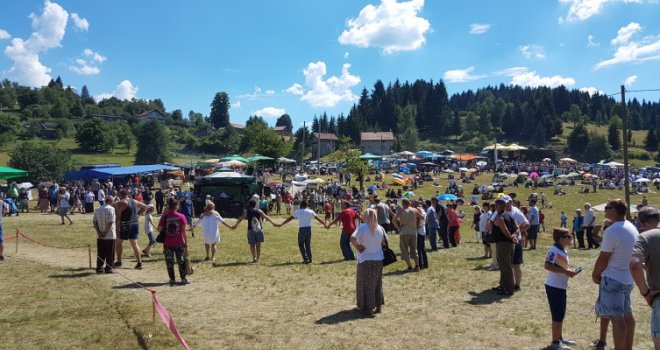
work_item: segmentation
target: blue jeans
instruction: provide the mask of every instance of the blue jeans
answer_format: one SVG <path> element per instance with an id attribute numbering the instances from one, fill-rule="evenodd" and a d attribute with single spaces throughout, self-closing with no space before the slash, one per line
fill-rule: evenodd
<path id="1" fill-rule="evenodd" d="M 428 228 L 427 226 L 427 235 L 429 239 L 430 243 L 431 250 L 436 250 L 438 249 L 437 244 L 437 238 L 438 228 Z"/>
<path id="2" fill-rule="evenodd" d="M 298 234 L 298 244 L 303 260 L 311 262 L 312 261 L 311 244 L 311 227 L 300 227 Z"/>
<path id="3" fill-rule="evenodd" d="M 342 232 L 340 236 L 340 246 L 343 256 L 345 260 L 353 260 L 355 259 L 354 254 L 351 247 L 350 241 L 351 235 Z"/>

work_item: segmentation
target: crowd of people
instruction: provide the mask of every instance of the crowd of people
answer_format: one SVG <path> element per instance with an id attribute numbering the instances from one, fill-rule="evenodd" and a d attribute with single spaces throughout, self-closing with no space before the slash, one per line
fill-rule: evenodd
<path id="1" fill-rule="evenodd" d="M 93 213 L 93 225 L 97 235 L 97 273 L 110 273 L 123 265 L 123 242 L 128 240 L 136 261 L 135 270 L 143 267 L 142 257 L 149 257 L 154 246 L 161 243 L 170 285 L 189 284 L 186 265 L 188 234 L 194 236 L 195 228 L 202 226 L 206 261 L 214 261 L 220 236 L 219 224 L 234 231 L 242 221 L 247 221 L 247 239 L 253 263 L 260 261 L 266 221 L 277 229 L 296 219 L 298 226 L 297 241 L 303 265 L 313 263 L 312 244 L 312 222 L 316 221 L 324 229 L 339 227 L 339 250 L 345 260 L 357 260 L 356 299 L 358 308 L 367 315 L 383 312 L 384 298 L 382 279 L 384 247 L 388 246 L 388 234 L 398 234 L 399 252 L 407 271 L 414 272 L 429 268 L 428 254 L 443 249 L 451 249 L 461 244 L 461 226 L 467 219 L 461 208 L 464 200 L 444 202 L 435 197 L 425 200 L 404 196 L 403 192 L 386 189 L 384 197 L 377 196 L 376 188 L 358 189 L 350 184 L 351 179 L 342 173 L 341 177 L 315 189 L 306 189 L 293 194 L 284 186 L 272 188 L 272 197 L 256 194 L 250 199 L 243 214 L 231 225 L 215 209 L 212 198 L 208 195 L 202 213 L 195 213 L 192 201 L 192 192 L 172 187 L 153 192 L 142 184 L 129 181 L 121 185 L 94 180 L 85 187 L 80 183 L 61 185 L 55 183 L 38 186 L 38 211 L 58 213 L 62 224 L 75 224 L 71 215 Z M 629 298 L 635 283 L 653 311 L 652 334 L 656 348 L 660 349 L 660 303 L 656 306 L 655 299 L 660 293 L 660 232 L 660 211 L 649 204 L 644 196 L 634 223 L 624 220 L 628 204 L 620 200 L 609 201 L 605 208 L 606 219 L 601 243 L 596 238 L 598 226 L 592 205 L 588 203 L 577 209 L 572 220 L 562 211 L 560 217 L 560 227 L 552 229 L 553 245 L 547 253 L 545 265 L 548 275 L 545 285 L 552 323 L 552 349 L 569 349 L 575 342 L 563 337 L 562 323 L 566 312 L 568 280 L 581 272 L 569 264 L 568 248 L 601 249 L 593 269 L 592 279 L 600 288 L 595 310 L 601 319 L 601 335 L 589 345 L 596 349 L 605 348 L 607 327 L 611 323 L 616 349 L 631 349 L 635 325 Z M 488 196 L 480 205 L 474 196 L 468 200 L 474 210 L 471 226 L 475 233 L 475 241 L 484 244 L 483 259 L 494 259 L 489 268 L 499 270 L 500 280 L 493 292 L 505 297 L 513 296 L 522 286 L 524 249 L 536 250 L 539 231 L 545 231 L 543 210 L 553 205 L 542 191 L 522 202 L 500 188 L 498 197 Z M 581 169 L 544 163 L 503 164 L 504 171 L 568 172 Z M 5 208 L 15 201 L 24 212 L 29 211 L 26 192 L 12 184 L 0 207 Z M 594 172 L 604 181 L 621 182 L 620 174 L 608 168 Z M 451 179 L 446 193 L 463 194 L 459 182 L 472 181 L 468 174 L 459 180 Z M 143 251 L 138 244 L 139 216 L 144 216 L 143 230 L 149 242 Z M 0 216 L 0 261 L 3 250 L 2 220 Z M 273 220 L 272 214 L 287 216 L 280 222 Z M 174 265 L 178 266 L 180 282 L 176 282 Z M 154 211 L 161 216 L 157 222 L 153 217 Z M 420 175 L 437 173 L 437 168 Z M 543 188 L 544 182 L 531 184 Z M 478 171 L 489 171 L 482 166 Z"/>

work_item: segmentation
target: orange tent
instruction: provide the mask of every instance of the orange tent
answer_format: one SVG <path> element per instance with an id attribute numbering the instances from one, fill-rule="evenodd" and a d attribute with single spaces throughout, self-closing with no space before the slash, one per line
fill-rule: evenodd
<path id="1" fill-rule="evenodd" d="M 477 156 L 469 154 L 459 154 L 457 155 L 453 155 L 449 157 L 460 161 L 471 161 L 477 158 Z"/>

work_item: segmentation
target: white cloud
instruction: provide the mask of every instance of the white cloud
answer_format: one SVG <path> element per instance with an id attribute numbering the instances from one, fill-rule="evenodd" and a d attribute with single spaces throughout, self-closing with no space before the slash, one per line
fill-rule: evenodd
<path id="1" fill-rule="evenodd" d="M 350 54 L 349 52 L 345 52 L 344 55 L 344 59 L 348 59 L 348 58 Z"/>
<path id="2" fill-rule="evenodd" d="M 69 69 L 74 72 L 81 75 L 96 75 L 100 74 L 100 70 L 98 67 L 87 64 L 86 60 L 80 59 L 76 59 L 76 64 L 77 62 L 78 66 L 70 66 Z"/>
<path id="3" fill-rule="evenodd" d="M 129 80 L 123 80 L 118 84 L 113 92 L 109 93 L 105 92 L 95 96 L 96 101 L 100 101 L 111 97 L 115 97 L 121 100 L 130 100 L 134 99 L 137 95 L 138 87 L 133 85 Z"/>
<path id="4" fill-rule="evenodd" d="M 12 38 L 11 37 L 11 36 L 6 30 L 0 29 L 0 40 L 4 40 Z"/>
<path id="5" fill-rule="evenodd" d="M 350 90 L 361 82 L 360 77 L 352 75 L 349 71 L 351 65 L 347 63 L 342 65 L 342 72 L 340 76 L 331 76 L 324 80 L 327 73 L 325 62 L 320 61 L 316 62 L 310 62 L 303 72 L 305 79 L 306 93 L 301 85 L 296 83 L 285 91 L 297 95 L 301 95 L 301 100 L 314 107 L 333 107 L 343 101 L 357 101 L 357 96 Z"/>
<path id="6" fill-rule="evenodd" d="M 491 24 L 484 24 L 474 23 L 470 25 L 470 34 L 481 34 L 485 33 L 491 28 Z"/>
<path id="7" fill-rule="evenodd" d="M 575 85 L 575 79 L 568 77 L 564 77 L 557 75 L 546 77 L 542 77 L 538 75 L 535 71 L 526 71 L 518 74 L 512 77 L 511 85 L 514 85 L 534 87 L 542 86 L 553 87 L 551 88 L 557 87 L 561 85 L 568 87 Z"/>
<path id="8" fill-rule="evenodd" d="M 584 88 L 580 88 L 579 91 L 588 93 L 590 97 L 596 94 L 605 95 L 605 93 L 601 90 L 600 90 L 595 87 L 582 87 Z"/>
<path id="9" fill-rule="evenodd" d="M 342 45 L 354 45 L 360 47 L 379 47 L 385 55 L 403 51 L 411 51 L 420 48 L 426 41 L 424 34 L 430 29 L 430 21 L 417 15 L 424 5 L 424 0 L 412 0 L 405 2 L 399 2 L 395 0 L 381 0 L 380 4 L 376 6 L 369 4 L 361 10 L 357 18 L 352 18 L 347 21 L 347 30 L 344 30 L 338 39 Z"/>
<path id="10" fill-rule="evenodd" d="M 231 108 L 234 109 L 240 109 L 241 107 L 241 103 L 238 99 L 236 102 L 232 103 L 231 104 Z"/>
<path id="11" fill-rule="evenodd" d="M 657 3 L 657 0 L 559 0 L 560 3 L 565 4 L 569 4 L 571 5 L 566 16 L 559 18 L 559 23 L 582 21 L 600 13 L 605 5 L 608 3 L 640 4 L 652 4 Z"/>
<path id="12" fill-rule="evenodd" d="M 105 61 L 107 58 L 91 50 L 86 48 L 83 52 L 81 57 L 85 57 L 89 59 L 88 60 L 81 58 L 76 59 L 75 61 L 77 65 L 73 65 L 69 66 L 69 70 L 81 75 L 98 75 L 101 71 L 97 64 Z"/>
<path id="13" fill-rule="evenodd" d="M 290 93 L 294 95 L 298 95 L 302 96 L 304 94 L 304 90 L 302 86 L 300 84 L 296 83 L 295 82 L 292 86 L 287 89 L 286 88 L 286 92 Z"/>
<path id="14" fill-rule="evenodd" d="M 443 75 L 443 80 L 444 80 L 450 83 L 462 83 L 471 81 L 483 78 L 483 76 L 470 74 L 474 71 L 475 67 L 472 66 L 465 69 L 447 70 Z"/>
<path id="15" fill-rule="evenodd" d="M 94 61 L 99 62 L 103 62 L 107 60 L 107 57 L 104 56 L 96 52 L 95 52 L 88 48 L 86 48 L 85 50 L 84 48 L 83 54 L 85 57 L 92 58 Z"/>
<path id="16" fill-rule="evenodd" d="M 624 84 L 627 88 L 628 87 L 632 86 L 635 82 L 638 76 L 637 75 L 634 75 L 627 77 L 624 82 Z"/>
<path id="17" fill-rule="evenodd" d="M 642 30 L 641 26 L 635 22 L 630 22 L 628 25 L 619 29 L 615 38 L 610 41 L 611 45 L 616 46 L 624 45 L 628 43 L 632 36 L 636 33 Z"/>
<path id="18" fill-rule="evenodd" d="M 88 31 L 89 25 L 88 19 L 82 18 L 76 13 L 71 13 L 71 18 L 75 27 L 83 31 Z"/>
<path id="19" fill-rule="evenodd" d="M 252 113 L 253 115 L 268 118 L 278 118 L 281 116 L 286 113 L 285 109 L 272 107 L 265 107 Z"/>
<path id="20" fill-rule="evenodd" d="M 529 45 L 519 46 L 519 49 L 523 56 L 528 59 L 541 59 L 545 58 L 545 54 L 543 46 L 531 44 Z"/>
<path id="21" fill-rule="evenodd" d="M 512 77 L 523 73 L 528 72 L 529 69 L 526 67 L 511 67 L 506 69 L 494 72 L 493 75 L 498 76 L 507 76 Z"/>
<path id="22" fill-rule="evenodd" d="M 38 87 L 46 85 L 52 79 L 49 74 L 51 69 L 45 66 L 40 62 L 39 53 L 44 52 L 51 48 L 59 47 L 65 33 L 66 24 L 68 20 L 68 13 L 60 5 L 46 1 L 43 11 L 40 15 L 30 14 L 29 18 L 32 20 L 32 27 L 34 30 L 29 39 L 14 38 L 9 46 L 5 48 L 4 53 L 9 59 L 13 61 L 13 65 L 9 70 L 4 72 L 7 78 L 22 84 L 34 87 Z"/>
<path id="23" fill-rule="evenodd" d="M 256 86 L 253 92 L 252 93 L 242 94 L 237 96 L 237 98 L 247 99 L 253 101 L 261 97 L 265 97 L 274 95 L 276 91 L 269 89 L 264 92 L 260 87 Z"/>
<path id="24" fill-rule="evenodd" d="M 625 63 L 639 63 L 641 62 L 660 59 L 660 35 L 644 37 L 638 40 L 631 40 L 633 35 L 641 29 L 641 27 L 637 28 L 638 24 L 632 22 L 625 27 L 620 28 L 616 37 L 610 42 L 617 48 L 612 58 L 599 62 L 594 66 L 594 70 L 613 65 Z"/>
<path id="25" fill-rule="evenodd" d="M 587 38 L 587 47 L 599 47 L 600 45 L 600 43 L 599 42 L 595 42 L 595 36 L 594 36 L 590 34 Z"/>

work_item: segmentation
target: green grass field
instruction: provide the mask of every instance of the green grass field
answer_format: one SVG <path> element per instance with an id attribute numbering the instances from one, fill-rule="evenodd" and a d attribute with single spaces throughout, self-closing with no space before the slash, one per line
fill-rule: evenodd
<path id="1" fill-rule="evenodd" d="M 481 260 L 482 244 L 474 244 L 474 232 L 470 229 L 472 209 L 462 208 L 468 215 L 461 228 L 462 243 L 458 248 L 429 253 L 430 269 L 417 273 L 405 273 L 405 263 L 398 262 L 384 269 L 385 304 L 383 313 L 372 319 L 362 318 L 354 309 L 355 263 L 342 261 L 339 246 L 339 228 L 326 230 L 314 224 L 312 244 L 314 265 L 302 265 L 296 242 L 296 221 L 282 228 L 265 227 L 266 237 L 261 262 L 252 265 L 245 236 L 246 224 L 242 223 L 235 232 L 222 227 L 216 262 L 205 262 L 200 229 L 189 244 L 196 271 L 187 287 L 169 287 L 160 247 L 156 247 L 154 257 L 145 259 L 145 268 L 140 271 L 131 269 L 134 260 L 127 243 L 124 248 L 125 266 L 121 273 L 154 289 L 162 302 L 171 312 L 181 333 L 193 349 L 375 349 L 380 348 L 403 349 L 424 344 L 435 349 L 542 349 L 550 342 L 550 318 L 543 285 L 546 274 L 543 268 L 544 255 L 550 245 L 549 230 L 559 224 L 559 212 L 564 209 L 569 216 L 586 201 L 597 204 L 624 194 L 616 191 L 600 191 L 594 194 L 577 194 L 577 187 L 567 187 L 567 196 L 557 197 L 546 191 L 553 207 L 546 210 L 546 233 L 542 234 L 538 251 L 525 251 L 522 291 L 509 298 L 501 298 L 488 290 L 497 284 L 500 273 L 484 269 L 491 261 Z M 20 239 L 18 253 L 14 253 L 15 241 L 6 242 L 5 259 L 0 265 L 4 293 L 0 293 L 0 329 L 8 330 L 0 341 L 0 348 L 49 349 L 146 349 L 175 349 L 180 347 L 158 317 L 153 324 L 150 295 L 119 275 L 97 275 L 88 268 L 87 249 L 62 250 L 42 247 Z M 581 266 L 585 271 L 570 281 L 568 310 L 564 328 L 566 337 L 580 342 L 576 349 L 582 349 L 599 334 L 593 310 L 598 288 L 589 278 L 598 251 L 570 249 L 572 267 Z M 61 225 L 58 216 L 50 214 L 30 213 L 4 219 L 5 237 L 12 236 L 16 228 L 47 244 L 68 247 L 96 243 L 90 215 L 73 215 L 74 225 Z M 649 332 L 650 311 L 635 288 L 633 292 L 634 310 L 637 321 L 635 349 L 652 348 Z M 436 188 L 426 185 L 415 193 L 427 198 L 435 194 Z M 514 188 L 520 198 L 527 198 L 531 189 Z M 652 193 L 647 196 L 652 204 L 660 203 L 660 194 Z M 390 235 L 391 245 L 398 254 L 398 236 Z M 483 174 L 477 182 L 488 183 L 491 175 Z M 141 233 L 140 246 L 146 245 L 146 237 Z M 640 202 L 641 196 L 632 196 L 632 203 Z M 284 221 L 284 216 L 274 216 L 276 222 Z M 598 222 L 602 221 L 603 213 L 597 213 Z M 446 174 L 439 182 L 446 186 Z"/>

